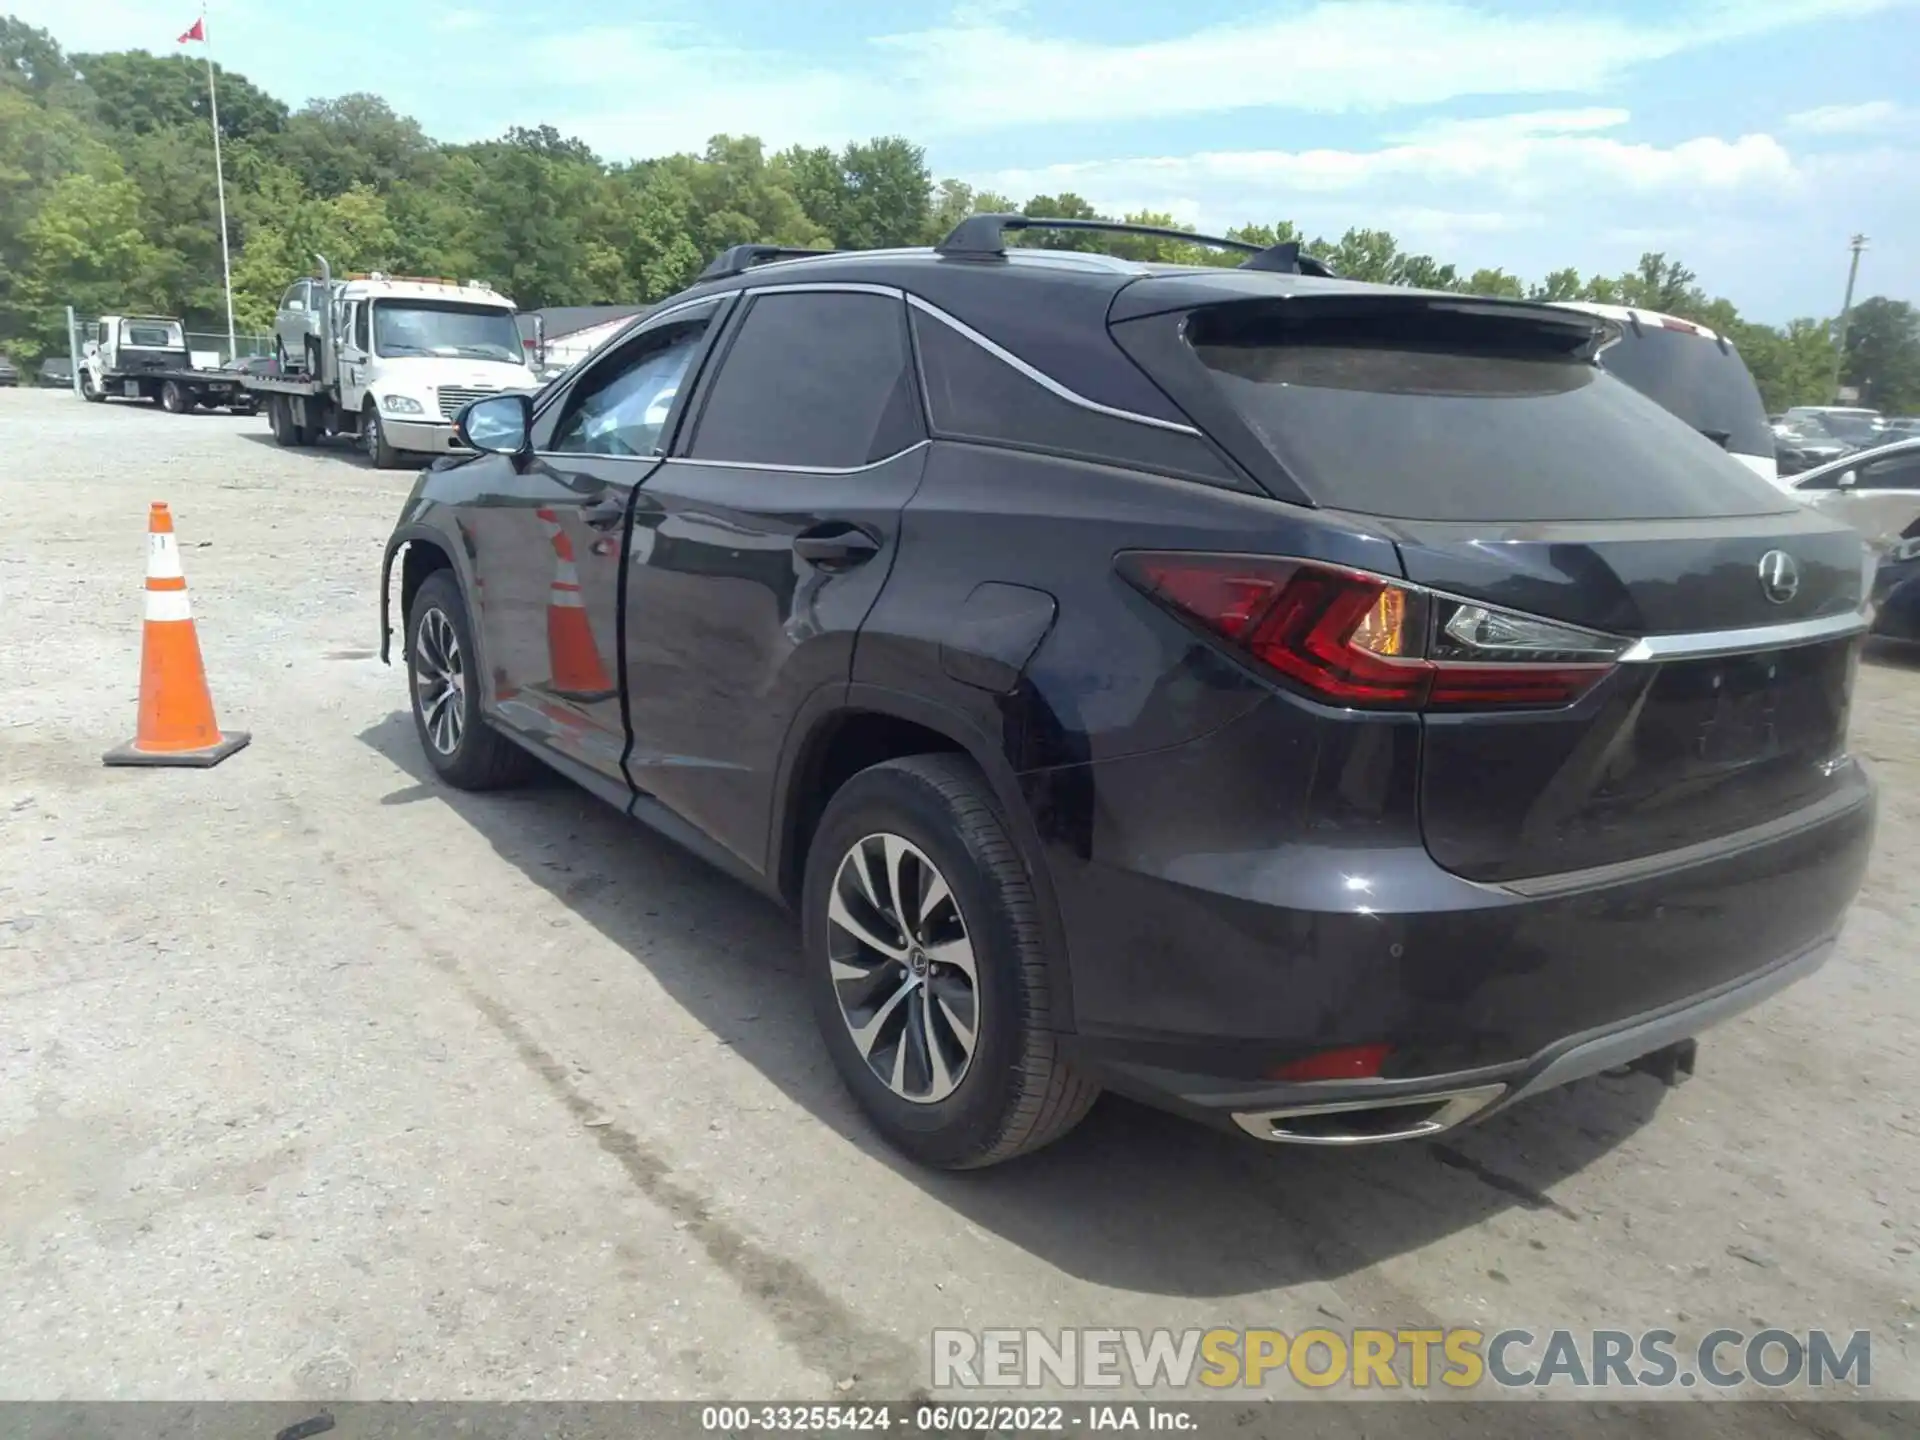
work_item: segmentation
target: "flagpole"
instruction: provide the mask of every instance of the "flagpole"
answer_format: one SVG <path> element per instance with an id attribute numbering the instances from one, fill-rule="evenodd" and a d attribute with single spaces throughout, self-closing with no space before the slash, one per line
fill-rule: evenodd
<path id="1" fill-rule="evenodd" d="M 224 198 L 224 179 L 214 66 L 211 56 L 211 47 L 206 28 L 206 11 L 203 3 L 201 18 L 202 41 L 206 61 L 216 166 L 216 174 L 224 282 L 229 341 L 229 361 L 237 359 L 237 339 L 235 326 L 227 220 Z"/>

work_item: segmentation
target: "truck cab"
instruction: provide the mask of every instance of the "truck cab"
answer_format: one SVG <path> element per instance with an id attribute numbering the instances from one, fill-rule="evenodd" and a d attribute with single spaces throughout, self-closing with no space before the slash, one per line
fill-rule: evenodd
<path id="1" fill-rule="evenodd" d="M 536 389 L 539 381 L 527 355 L 512 301 L 483 283 L 369 274 L 334 281 L 328 315 L 332 343 L 314 347 L 320 372 L 312 378 L 336 386 L 342 429 L 356 429 L 370 443 L 377 438 L 393 451 L 436 454 L 454 447 L 452 420 L 470 400 L 507 391 Z"/>
<path id="2" fill-rule="evenodd" d="M 82 388 L 91 394 L 123 393 L 130 396 L 144 395 L 143 376 L 192 368 L 182 322 L 176 317 L 107 315 L 99 318 L 82 347 Z"/>

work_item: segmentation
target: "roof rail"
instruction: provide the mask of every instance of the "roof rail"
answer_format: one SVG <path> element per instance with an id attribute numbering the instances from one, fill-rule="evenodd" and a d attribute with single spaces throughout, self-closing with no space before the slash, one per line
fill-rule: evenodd
<path id="1" fill-rule="evenodd" d="M 959 258 L 1000 258 L 1007 252 L 1004 232 L 1034 229 L 1070 230 L 1151 236 L 1172 239 L 1243 252 L 1249 256 L 1239 268 L 1331 277 L 1334 271 L 1321 260 L 1300 253 L 1299 243 L 1290 241 L 1265 248 L 1253 242 L 1148 225 L 1103 220 L 1030 217 L 1016 214 L 983 214 L 966 217 L 934 248 L 942 255 Z"/>
<path id="2" fill-rule="evenodd" d="M 1006 255 L 1003 231 L 1038 229 L 1145 235 L 1186 241 L 1258 254 L 1263 247 L 1249 242 L 1153 226 L 1106 220 L 1032 217 L 1016 214 L 978 214 L 963 219 L 935 248 L 941 255 L 963 258 L 997 258 Z"/>
<path id="3" fill-rule="evenodd" d="M 763 244 L 742 244 L 728 248 L 713 260 L 696 278 L 696 282 L 724 278 L 740 274 L 755 266 L 781 259 L 826 255 L 837 252 L 830 249 L 791 247 Z"/>

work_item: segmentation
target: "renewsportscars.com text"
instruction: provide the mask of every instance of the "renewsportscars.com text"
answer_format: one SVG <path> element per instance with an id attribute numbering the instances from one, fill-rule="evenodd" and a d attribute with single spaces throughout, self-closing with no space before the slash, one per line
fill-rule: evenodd
<path id="1" fill-rule="evenodd" d="M 936 1330 L 932 1336 L 931 1384 L 937 1389 L 1236 1389 L 1262 1389 L 1279 1383 L 1320 1390 L 1342 1385 L 1356 1390 L 1501 1388 L 1535 1390 L 1704 1388 L 1722 1390 L 1754 1385 L 1768 1389 L 1872 1386 L 1870 1332 L 1717 1329 L 1684 1343 L 1674 1331 L 1479 1329 L 1309 1329 L 1290 1334 L 1275 1329 L 1218 1329 Z"/>

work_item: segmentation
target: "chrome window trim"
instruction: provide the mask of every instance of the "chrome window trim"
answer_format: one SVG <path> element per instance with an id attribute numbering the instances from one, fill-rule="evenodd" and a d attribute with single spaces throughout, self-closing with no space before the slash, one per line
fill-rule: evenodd
<path id="1" fill-rule="evenodd" d="M 1083 396 L 1005 349 L 947 312 L 909 292 L 905 297 L 908 305 L 930 316 L 1057 397 L 1078 407 L 1113 418 L 1175 433 L 1198 437 L 1200 433 L 1195 427 L 1105 405 Z"/>
<path id="2" fill-rule="evenodd" d="M 687 465 L 708 468 L 817 475 L 855 475 L 889 464 L 930 445 L 932 440 L 924 438 L 892 454 L 857 466 L 845 467 L 830 467 L 762 462 L 746 462 L 704 459 L 682 456 L 648 458 L 676 465 Z"/>
<path id="3" fill-rule="evenodd" d="M 1677 659 L 1710 657 L 1785 648 L 1863 633 L 1869 629 L 1870 617 L 1862 610 L 1809 620 L 1733 630 L 1647 636 L 1639 639 L 1618 657 L 1618 663 L 1654 663 Z"/>

